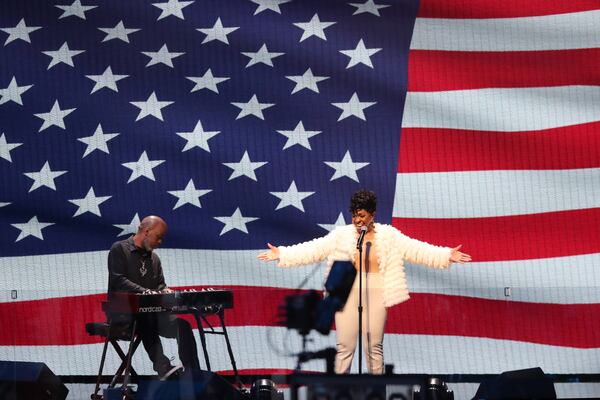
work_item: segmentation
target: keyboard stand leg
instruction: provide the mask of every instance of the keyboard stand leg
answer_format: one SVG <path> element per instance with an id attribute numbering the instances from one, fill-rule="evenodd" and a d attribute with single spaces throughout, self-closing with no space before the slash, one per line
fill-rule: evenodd
<path id="1" fill-rule="evenodd" d="M 231 363 L 233 370 L 236 383 L 240 388 L 244 386 L 243 385 L 239 377 L 239 376 L 234 356 L 230 342 L 227 332 L 224 320 L 224 311 L 222 308 L 218 313 L 222 329 L 225 339 Z"/>
<path id="2" fill-rule="evenodd" d="M 208 352 L 207 348 L 206 339 L 204 328 L 201 319 L 199 310 L 193 313 L 197 323 L 200 340 L 206 365 L 208 371 L 211 371 L 211 369 Z"/>

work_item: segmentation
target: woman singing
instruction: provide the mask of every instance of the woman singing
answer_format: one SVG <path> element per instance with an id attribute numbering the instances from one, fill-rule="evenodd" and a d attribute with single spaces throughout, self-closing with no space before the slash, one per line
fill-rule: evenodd
<path id="1" fill-rule="evenodd" d="M 352 215 L 352 224 L 336 228 L 326 236 L 291 246 L 275 246 L 268 244 L 269 250 L 258 255 L 259 260 L 270 261 L 279 260 L 279 267 L 289 267 L 316 263 L 327 259 L 326 278 L 334 261 L 352 261 L 358 271 L 359 265 L 359 252 L 357 248 L 357 240 L 362 230 L 366 227 L 363 243 L 362 259 L 363 339 L 368 372 L 372 374 L 382 374 L 384 369 L 383 352 L 383 337 L 388 308 L 410 299 L 404 269 L 404 260 L 434 268 L 448 268 L 452 262 L 462 263 L 471 261 L 471 257 L 459 251 L 460 245 L 454 248 L 436 246 L 410 238 L 391 226 L 374 222 L 376 211 L 376 196 L 372 191 L 360 190 L 352 195 L 349 208 Z M 336 326 L 337 350 L 334 370 L 339 374 L 349 372 L 358 339 L 358 305 L 359 279 L 355 279 L 353 287 L 344 308 L 336 314 L 335 320 Z"/>

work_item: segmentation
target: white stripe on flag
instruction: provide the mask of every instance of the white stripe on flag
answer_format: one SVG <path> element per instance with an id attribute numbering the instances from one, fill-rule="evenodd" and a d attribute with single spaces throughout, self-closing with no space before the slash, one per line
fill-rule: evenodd
<path id="1" fill-rule="evenodd" d="M 540 259 L 491 262 L 474 262 L 464 265 L 456 264 L 446 271 L 436 270 L 408 264 L 406 269 L 409 289 L 412 293 L 433 293 L 465 296 L 510 301 L 564 304 L 575 304 L 600 303 L 600 276 L 596 273 L 600 268 L 600 253 L 574 256 Z M 508 294 L 504 288 L 509 288 Z"/>
<path id="2" fill-rule="evenodd" d="M 520 215 L 600 207 L 600 169 L 596 168 L 565 170 L 507 170 L 427 173 L 401 173 L 397 175 L 393 213 L 393 217 L 418 218 L 460 218 Z"/>
<path id="3" fill-rule="evenodd" d="M 474 51 L 527 51 L 572 49 L 600 47 L 600 35 L 598 35 L 598 26 L 600 26 L 600 10 L 582 12 L 531 17 L 484 19 L 453 19 L 431 18 L 417 18 L 410 49 L 437 50 Z"/>
<path id="4" fill-rule="evenodd" d="M 498 373 L 504 371 L 539 366 L 547 373 L 597 373 L 600 349 L 582 349 L 524 343 L 506 340 L 430 335 L 408 335 L 386 334 L 384 348 L 385 362 L 395 365 L 394 373 L 481 374 Z M 240 370 L 262 368 L 294 369 L 296 362 L 294 357 L 280 355 L 279 351 L 289 354 L 301 351 L 301 341 L 297 332 L 282 328 L 250 327 L 233 327 L 228 329 L 237 365 Z M 71 346 L 0 346 L 0 359 L 45 362 L 57 375 L 96 375 L 102 351 L 102 344 Z M 224 339 L 209 335 L 208 342 L 211 366 L 214 371 L 231 370 Z M 134 357 L 133 364 L 140 374 L 153 374 L 150 362 L 141 347 Z M 313 333 L 310 348 L 315 350 L 335 345 L 334 332 L 327 337 Z M 165 355 L 172 357 L 177 356 L 176 341 L 164 338 Z M 117 370 L 118 358 L 110 350 L 106 372 Z M 324 371 L 323 361 L 313 361 L 304 365 L 305 370 Z M 352 370 L 357 371 L 356 356 Z M 266 336 L 269 330 L 271 337 Z"/>
<path id="5" fill-rule="evenodd" d="M 558 87 L 485 89 L 432 92 L 408 92 L 404 110 L 403 127 L 424 127 L 513 132 L 546 129 L 585 123 L 600 120 L 600 86 L 559 86 Z"/>
<path id="6" fill-rule="evenodd" d="M 167 284 L 172 287 L 185 286 L 216 286 L 229 285 L 268 286 L 288 288 L 297 288 L 307 276 L 310 276 L 303 289 L 321 289 L 323 280 L 323 269 L 314 266 L 303 268 L 278 268 L 275 262 L 266 263 L 257 259 L 257 254 L 262 250 L 198 250 L 161 248 L 156 251 L 161 259 Z M 0 301 L 10 301 L 10 290 L 18 290 L 18 300 L 29 300 L 106 292 L 108 280 L 107 264 L 107 251 L 0 258 L 0 268 L 3 272 L 3 278 L 0 284 Z M 320 270 L 311 275 L 314 267 Z"/>

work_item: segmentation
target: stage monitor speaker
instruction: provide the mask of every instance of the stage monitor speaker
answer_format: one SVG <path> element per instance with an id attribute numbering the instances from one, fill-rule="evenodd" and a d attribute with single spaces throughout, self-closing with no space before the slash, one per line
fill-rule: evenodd
<path id="1" fill-rule="evenodd" d="M 58 377 L 43 363 L 31 362 L 7 361 L 0 361 L 0 399 L 7 400 L 63 400 L 67 398 L 68 390 Z"/>
<path id="2" fill-rule="evenodd" d="M 304 397 L 308 400 L 320 400 L 324 399 L 333 400 L 410 400 L 414 398 L 414 387 L 423 387 L 427 381 L 427 375 L 414 375 L 408 376 L 394 375 L 345 374 L 339 375 L 304 374 L 294 374 L 289 377 L 291 395 L 294 400 Z M 306 387 L 306 396 L 302 396 L 303 387 Z"/>
<path id="3" fill-rule="evenodd" d="M 137 397 L 146 400 L 249 400 L 249 396 L 247 393 L 240 391 L 222 377 L 212 372 L 206 371 L 187 371 L 178 379 L 169 381 L 149 380 L 143 380 L 139 382 L 138 387 Z"/>
<path id="4" fill-rule="evenodd" d="M 474 400 L 481 399 L 491 400 L 508 399 L 556 399 L 556 394 L 553 382 L 546 376 L 540 367 L 527 369 L 502 372 L 499 376 L 483 381 L 475 394 Z"/>

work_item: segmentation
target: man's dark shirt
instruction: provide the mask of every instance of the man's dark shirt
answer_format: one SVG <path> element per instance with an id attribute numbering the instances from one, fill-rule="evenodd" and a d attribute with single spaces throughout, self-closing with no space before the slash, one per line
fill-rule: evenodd
<path id="1" fill-rule="evenodd" d="M 121 292 L 132 292 L 141 293 L 148 289 L 155 290 L 161 290 L 166 288 L 161 262 L 158 256 L 152 252 L 148 252 L 144 249 L 136 246 L 131 236 L 130 238 L 122 241 L 115 242 L 111 248 L 108 257 L 108 268 L 109 274 L 108 293 L 120 291 Z"/>

